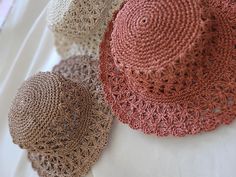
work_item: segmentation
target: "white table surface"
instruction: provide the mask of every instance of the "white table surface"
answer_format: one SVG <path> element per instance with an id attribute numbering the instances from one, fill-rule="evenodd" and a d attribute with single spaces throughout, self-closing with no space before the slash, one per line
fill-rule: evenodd
<path id="1" fill-rule="evenodd" d="M 148 136 L 133 130 L 115 120 L 113 126 L 108 147 L 105 150 L 102 156 L 87 176 L 102 177 L 236 177 L 236 121 L 229 126 L 222 126 L 215 131 L 195 136 L 188 136 L 184 138 L 177 138 L 171 137 L 165 138 L 161 138 L 153 136 Z M 46 19 L 45 7 L 49 0 L 29 0 L 21 1 L 17 0 L 12 12 L 9 17 L 0 35 L 0 111 L 1 115 L 0 120 L 0 177 L 37 177 L 37 175 L 32 169 L 27 159 L 25 152 L 12 143 L 8 128 L 7 115 L 10 103 L 22 81 L 34 73 L 41 71 L 47 71 L 51 69 L 53 65 L 59 62 L 59 57 L 53 47 L 53 42 L 52 35 L 46 27 Z"/>

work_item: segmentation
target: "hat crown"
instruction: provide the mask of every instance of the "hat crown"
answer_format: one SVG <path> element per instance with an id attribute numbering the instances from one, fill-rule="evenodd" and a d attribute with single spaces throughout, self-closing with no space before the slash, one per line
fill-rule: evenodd
<path id="1" fill-rule="evenodd" d="M 51 73 L 40 73 L 33 76 L 24 82 L 18 91 L 9 113 L 9 124 L 10 130 L 14 143 L 18 144 L 23 148 L 32 151 L 38 151 L 43 153 L 47 153 L 65 151 L 73 149 L 78 143 L 86 132 L 88 124 L 87 117 L 88 117 L 91 103 L 89 94 L 83 86 L 66 79 L 59 74 Z"/>
<path id="2" fill-rule="evenodd" d="M 58 0 L 51 0 L 48 6 L 48 26 L 54 31 L 62 34 L 68 37 L 75 38 L 80 38 L 84 36 L 81 36 L 90 32 L 96 28 L 96 27 L 101 21 L 106 12 L 106 9 L 109 4 L 109 0 L 99 0 L 101 1 L 93 0 L 62 0 L 64 1 Z"/>
<path id="3" fill-rule="evenodd" d="M 203 3 L 205 1 L 187 0 L 133 0 L 129 0 L 118 13 L 114 23 L 114 27 L 111 36 L 111 50 L 116 66 L 126 74 L 132 88 L 139 93 L 155 99 L 171 99 L 179 97 L 183 99 L 183 95 L 197 85 L 203 80 L 207 80 L 207 72 L 214 61 L 210 57 L 211 48 L 208 47 L 208 51 L 204 50 L 205 46 L 212 42 L 216 33 L 212 32 L 213 20 L 209 19 L 211 15 L 207 8 Z"/>
<path id="4" fill-rule="evenodd" d="M 185 54 L 186 50 L 189 49 L 199 35 L 201 22 L 200 19 L 200 8 L 196 0 L 137 0 L 139 1 L 131 0 L 125 4 L 123 8 L 118 13 L 114 23 L 114 28 L 112 34 L 112 39 L 111 44 L 116 64 L 124 67 L 133 68 L 137 70 L 145 70 L 158 69 L 164 65 L 166 65 L 180 56 Z"/>

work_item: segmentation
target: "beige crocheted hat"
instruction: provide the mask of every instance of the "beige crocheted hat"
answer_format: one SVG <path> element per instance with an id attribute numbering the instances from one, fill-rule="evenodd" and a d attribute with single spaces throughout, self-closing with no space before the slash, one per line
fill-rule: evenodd
<path id="1" fill-rule="evenodd" d="M 38 172 L 39 176 L 48 177 L 77 177 L 84 176 L 98 159 L 108 140 L 108 136 L 113 118 L 110 111 L 104 102 L 101 87 L 97 77 L 97 61 L 92 61 L 90 57 L 84 56 L 85 57 L 72 58 L 65 61 L 54 67 L 54 73 L 40 73 L 33 76 L 23 83 L 14 100 L 9 115 L 9 122 L 10 132 L 13 138 L 13 142 L 17 144 L 28 151 L 28 156 L 34 169 Z"/>
<path id="2" fill-rule="evenodd" d="M 59 53 L 63 58 L 67 58 L 72 56 L 81 55 L 89 55 L 98 56 L 99 44 L 104 33 L 107 25 L 110 20 L 111 20 L 113 12 L 117 10 L 120 6 L 120 4 L 125 0 L 60 0 L 51 0 L 48 7 L 48 25 L 50 29 L 54 32 L 55 40 L 55 44 L 57 49 Z"/>

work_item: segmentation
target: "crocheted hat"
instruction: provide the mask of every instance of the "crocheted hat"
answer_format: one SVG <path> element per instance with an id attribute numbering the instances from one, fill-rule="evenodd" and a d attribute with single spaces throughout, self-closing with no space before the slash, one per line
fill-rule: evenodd
<path id="1" fill-rule="evenodd" d="M 9 114 L 9 121 L 10 131 L 13 138 L 13 142 L 17 144 L 22 148 L 27 149 L 29 158 L 32 163 L 32 167 L 38 172 L 39 176 L 48 177 L 75 177 L 84 176 L 89 171 L 91 167 L 98 159 L 108 140 L 108 136 L 113 118 L 102 97 L 101 86 L 97 78 L 97 65 L 96 61 L 91 61 L 91 58 L 87 56 L 70 59 L 66 62 L 62 62 L 53 69 L 54 73 L 40 73 L 27 80 L 18 91 Z"/>
<path id="2" fill-rule="evenodd" d="M 113 12 L 116 11 L 124 0 L 66 0 L 51 0 L 48 6 L 48 25 L 50 29 L 54 32 L 55 42 L 56 47 L 60 55 L 65 58 L 78 55 L 89 55 L 98 56 L 99 50 L 99 45 L 108 23 L 111 20 Z"/>
<path id="3" fill-rule="evenodd" d="M 106 98 L 111 105 L 113 110 L 121 122 L 127 124 L 134 129 L 140 129 L 147 134 L 155 134 L 159 136 L 165 136 L 169 135 L 180 136 L 213 130 L 221 124 L 229 124 L 236 116 L 236 29 L 236 6 L 235 1 L 222 0 L 129 0 L 123 6 L 118 13 L 114 14 L 113 21 L 111 21 L 100 47 L 100 61 L 101 77 L 106 95 Z"/>

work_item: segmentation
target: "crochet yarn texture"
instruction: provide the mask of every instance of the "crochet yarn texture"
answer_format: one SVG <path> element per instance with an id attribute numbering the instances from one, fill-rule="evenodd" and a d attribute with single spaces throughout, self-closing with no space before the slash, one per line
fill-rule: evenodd
<path id="1" fill-rule="evenodd" d="M 73 177 L 84 176 L 99 157 L 102 150 L 107 143 L 109 132 L 112 120 L 110 114 L 106 108 L 99 110 L 100 105 L 97 105 L 97 100 L 87 87 L 82 82 L 75 82 L 67 79 L 58 73 L 40 73 L 33 76 L 23 83 L 22 87 L 18 91 L 11 108 L 9 115 L 9 124 L 13 142 L 17 144 L 28 151 L 28 156 L 32 163 L 33 168 L 38 172 L 39 176 L 46 177 Z M 66 73 L 71 72 L 76 73 L 69 65 L 68 68 L 64 64 L 57 65 L 55 70 L 59 70 Z"/>
<path id="2" fill-rule="evenodd" d="M 234 1 L 202 0 L 149 0 L 129 0 L 114 16 L 107 29 L 107 31 L 100 47 L 100 60 L 101 77 L 108 102 L 112 105 L 112 109 L 122 122 L 128 124 L 134 129 L 141 129 L 144 133 L 162 136 L 172 135 L 177 136 L 183 136 L 187 134 L 195 134 L 200 132 L 213 130 L 221 124 L 229 124 L 236 116 L 236 63 L 235 44 L 236 5 Z"/>
<path id="3" fill-rule="evenodd" d="M 55 43 L 58 53 L 65 59 L 75 56 L 80 55 L 90 55 L 98 57 L 99 50 L 99 46 L 107 25 L 112 18 L 113 12 L 116 11 L 124 0 L 104 0 L 100 1 L 92 0 L 69 0 L 63 1 L 53 0 L 49 3 L 48 10 L 48 25 L 50 29 L 54 32 Z"/>
<path id="4" fill-rule="evenodd" d="M 102 21 L 105 16 L 108 3 L 108 0 L 99 0 L 101 1 L 93 0 L 78 0 L 80 1 L 74 0 L 51 0 L 48 6 L 48 25 L 49 27 L 52 31 L 60 33 L 67 37 L 72 38 L 70 39 L 79 38 L 84 38 L 82 37 L 95 30 L 96 30 L 97 25 Z"/>

